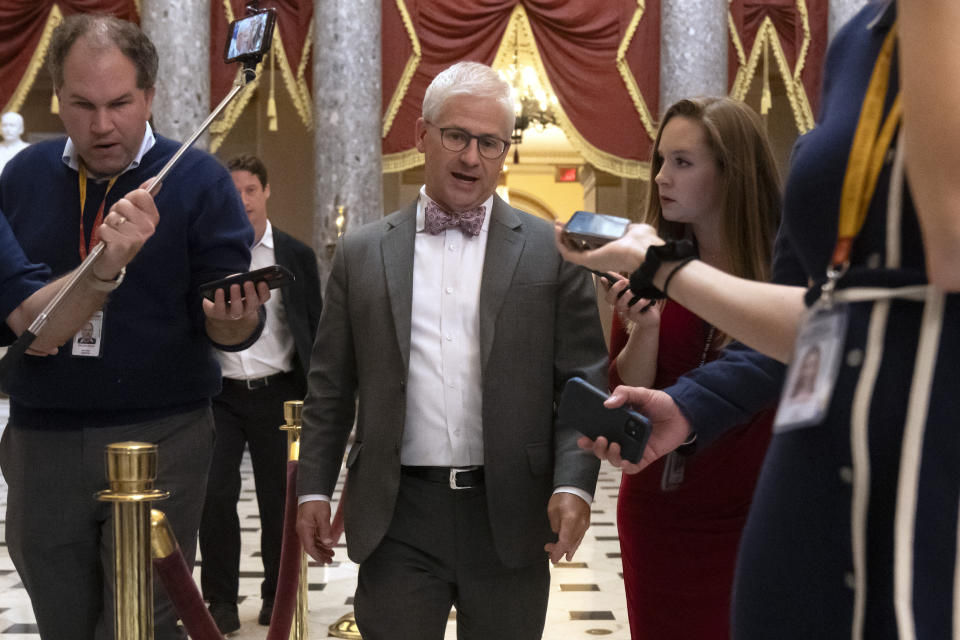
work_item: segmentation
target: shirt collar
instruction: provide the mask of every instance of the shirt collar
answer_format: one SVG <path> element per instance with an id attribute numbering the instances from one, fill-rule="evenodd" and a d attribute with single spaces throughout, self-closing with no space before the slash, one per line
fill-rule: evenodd
<path id="1" fill-rule="evenodd" d="M 425 228 L 425 206 L 427 202 L 436 202 L 426 194 L 425 185 L 420 188 L 417 208 L 416 231 L 421 233 Z M 493 200 L 493 195 L 491 195 L 482 204 L 484 207 L 484 219 L 481 230 L 485 232 L 489 230 L 489 226 L 491 217 Z"/>
<path id="2" fill-rule="evenodd" d="M 874 3 L 876 7 L 876 13 L 873 18 L 868 24 L 868 29 L 882 28 L 887 30 L 892 25 L 896 17 L 895 4 L 895 0 L 878 0 Z"/>
<path id="3" fill-rule="evenodd" d="M 251 249 L 261 246 L 270 249 L 274 249 L 274 237 L 272 231 L 272 225 L 268 219 L 266 223 L 266 227 L 263 235 L 257 243 Z"/>
<path id="4" fill-rule="evenodd" d="M 146 121 L 145 126 L 145 132 L 139 149 L 133 160 L 119 175 L 139 167 L 143 157 L 156 143 L 156 139 L 152 130 L 150 123 Z M 68 137 L 62 155 L 62 162 L 75 171 L 79 171 L 79 156 L 76 148 L 71 138 Z"/>

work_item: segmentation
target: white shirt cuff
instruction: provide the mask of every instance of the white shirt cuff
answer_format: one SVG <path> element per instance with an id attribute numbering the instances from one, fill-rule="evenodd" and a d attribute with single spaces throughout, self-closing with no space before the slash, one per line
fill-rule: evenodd
<path id="1" fill-rule="evenodd" d="M 588 505 L 592 505 L 593 496 L 579 488 L 571 486 L 558 486 L 553 492 L 554 494 L 562 492 L 574 494 L 584 500 Z"/>
<path id="2" fill-rule="evenodd" d="M 319 494 L 306 494 L 298 497 L 298 506 L 311 501 L 322 501 L 329 502 L 331 501 L 330 497 L 325 495 Z"/>

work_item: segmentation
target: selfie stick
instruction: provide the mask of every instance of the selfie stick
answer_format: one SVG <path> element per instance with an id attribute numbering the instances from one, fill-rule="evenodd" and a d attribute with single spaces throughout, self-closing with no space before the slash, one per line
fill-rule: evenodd
<path id="1" fill-rule="evenodd" d="M 10 347 L 0 362 L 0 380 L 4 379 L 9 369 L 27 350 L 34 341 L 48 321 L 58 310 L 61 303 L 91 269 L 104 250 L 106 245 L 100 240 L 47 305 Z M 177 163 L 182 156 L 207 129 L 214 120 L 249 82 L 256 78 L 255 67 L 259 60 L 248 60 L 243 63 L 241 77 L 228 94 L 201 124 L 197 130 L 185 141 L 154 178 L 148 190 L 152 197 L 159 192 L 162 181 Z"/>

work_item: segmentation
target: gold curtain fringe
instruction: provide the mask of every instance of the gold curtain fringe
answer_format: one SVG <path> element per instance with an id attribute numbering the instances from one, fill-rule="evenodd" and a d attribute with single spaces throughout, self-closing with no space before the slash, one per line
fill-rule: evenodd
<path id="1" fill-rule="evenodd" d="M 637 0 L 638 7 L 635 11 L 627 30 L 618 48 L 616 65 L 643 125 L 652 142 L 655 138 L 657 127 L 647 105 L 646 101 L 626 60 L 626 53 L 633 39 L 637 28 L 645 10 L 645 0 Z"/>
<path id="2" fill-rule="evenodd" d="M 396 4 L 401 15 L 405 30 L 410 41 L 412 49 L 412 54 L 408 59 L 398 85 L 393 94 L 383 117 L 382 132 L 382 139 L 387 137 L 414 75 L 422 57 L 422 50 L 412 20 L 403 0 L 396 0 Z"/>
<path id="3" fill-rule="evenodd" d="M 57 5 L 53 4 L 45 24 L 41 37 L 28 65 L 16 89 L 1 112 L 5 113 L 11 111 L 19 112 L 28 94 L 35 82 L 37 74 L 42 66 L 52 37 L 52 32 L 63 20 L 62 12 Z M 58 106 L 55 112 L 51 103 L 51 113 L 59 113 Z"/>
<path id="4" fill-rule="evenodd" d="M 382 173 L 395 173 L 400 172 L 420 166 L 424 164 L 424 155 L 415 148 L 409 150 L 395 153 L 382 155 Z"/>
<path id="5" fill-rule="evenodd" d="M 59 105 L 59 101 L 56 92 L 51 93 L 50 113 L 56 115 L 60 113 Z"/>
<path id="6" fill-rule="evenodd" d="M 581 135 L 560 105 L 556 104 L 552 108 L 557 118 L 558 125 L 564 133 L 573 148 L 588 162 L 600 170 L 625 178 L 649 180 L 649 163 L 623 158 L 601 150 L 589 142 Z M 519 41 L 532 52 L 533 66 L 539 81 L 545 90 L 554 93 L 530 27 L 528 16 L 523 5 L 519 3 L 513 10 L 493 63 L 494 68 L 503 68 L 509 65 L 512 60 L 514 48 L 512 42 L 508 42 L 510 36 L 516 28 Z"/>
<path id="7" fill-rule="evenodd" d="M 801 79 L 801 74 L 811 39 L 808 15 L 805 0 L 797 0 L 796 5 L 802 19 L 804 38 L 795 70 L 791 69 L 775 26 L 769 16 L 764 17 L 758 30 L 752 50 L 747 58 L 740 35 L 733 21 L 732 13 L 728 11 L 729 32 L 737 55 L 739 67 L 729 95 L 733 98 L 744 101 L 752 80 L 757 73 L 761 56 L 769 45 L 786 89 L 787 97 L 792 109 L 795 123 L 800 133 L 804 133 L 813 128 L 815 121 L 806 91 Z"/>

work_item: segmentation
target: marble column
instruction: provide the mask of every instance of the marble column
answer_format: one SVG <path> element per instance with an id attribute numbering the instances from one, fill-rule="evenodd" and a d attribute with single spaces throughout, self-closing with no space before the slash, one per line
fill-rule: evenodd
<path id="1" fill-rule="evenodd" d="M 328 0 L 314 3 L 314 55 L 313 82 L 315 109 L 315 175 L 314 248 L 318 254 L 321 278 L 325 285 L 339 234 L 383 217 L 381 161 L 381 0 L 352 0 L 348 2 Z"/>
<path id="2" fill-rule="evenodd" d="M 178 141 L 186 140 L 210 113 L 210 0 L 141 0 L 141 26 L 156 46 L 159 57 L 159 70 L 152 108 L 155 129 L 160 134 Z M 207 148 L 206 134 L 194 146 Z"/>
<path id="3" fill-rule="evenodd" d="M 828 27 L 828 35 L 829 41 L 832 41 L 838 30 L 866 4 L 867 0 L 829 0 Z"/>
<path id="4" fill-rule="evenodd" d="M 727 95 L 727 57 L 728 45 L 726 0 L 662 0 L 661 12 L 660 115 L 676 101 L 683 98 L 707 95 Z"/>

